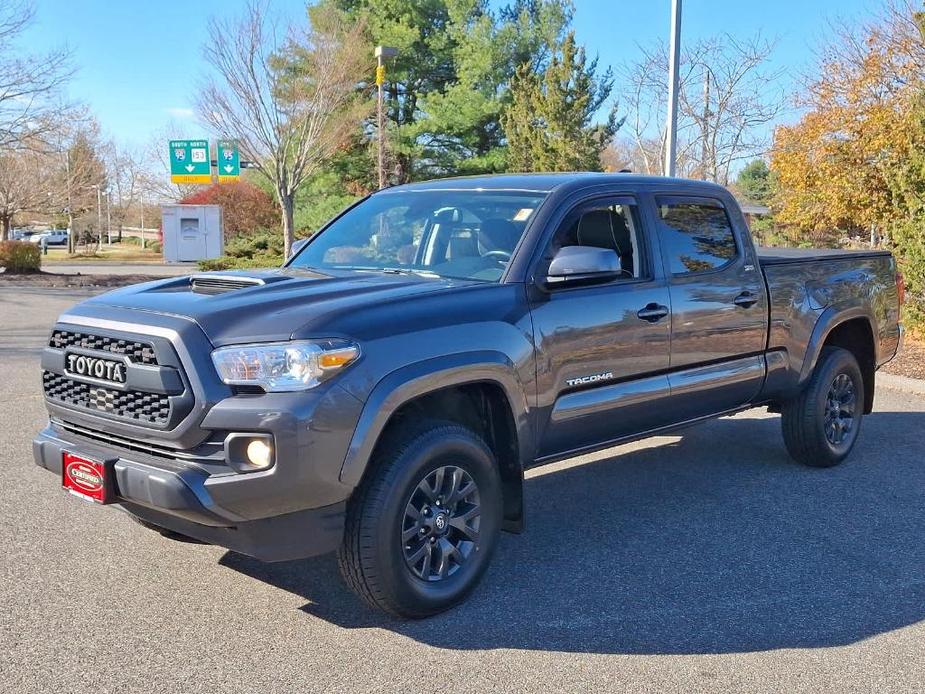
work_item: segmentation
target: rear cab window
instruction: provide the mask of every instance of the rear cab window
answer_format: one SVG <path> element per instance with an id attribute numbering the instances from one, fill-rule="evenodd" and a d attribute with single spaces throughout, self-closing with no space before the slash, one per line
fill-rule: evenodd
<path id="1" fill-rule="evenodd" d="M 695 198 L 669 197 L 656 199 L 660 229 L 659 233 L 664 256 L 670 273 L 674 275 L 689 275 L 719 270 L 733 262 L 740 255 L 740 249 L 727 213 L 722 203 L 717 200 Z"/>

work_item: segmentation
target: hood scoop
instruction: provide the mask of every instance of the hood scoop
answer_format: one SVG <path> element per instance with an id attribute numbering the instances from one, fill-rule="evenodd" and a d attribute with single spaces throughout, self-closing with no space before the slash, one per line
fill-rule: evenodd
<path id="1" fill-rule="evenodd" d="M 190 285 L 193 292 L 201 294 L 214 295 L 221 294 L 236 290 L 265 284 L 264 279 L 234 275 L 200 274 L 190 276 Z"/>

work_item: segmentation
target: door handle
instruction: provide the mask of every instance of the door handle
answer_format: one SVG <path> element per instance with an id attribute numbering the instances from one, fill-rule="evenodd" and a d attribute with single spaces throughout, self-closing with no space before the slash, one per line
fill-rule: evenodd
<path id="1" fill-rule="evenodd" d="M 638 318 L 651 323 L 655 323 L 665 317 L 669 314 L 669 310 L 667 306 L 657 304 L 653 302 L 637 312 Z"/>
<path id="2" fill-rule="evenodd" d="M 732 301 L 739 307 L 748 308 L 754 305 L 758 302 L 758 296 L 750 291 L 745 290 Z"/>

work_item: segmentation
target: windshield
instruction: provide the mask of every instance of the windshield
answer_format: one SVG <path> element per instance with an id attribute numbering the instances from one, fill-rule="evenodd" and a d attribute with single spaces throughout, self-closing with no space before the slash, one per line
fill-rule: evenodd
<path id="1" fill-rule="evenodd" d="M 290 263 L 290 267 L 305 267 L 418 273 L 438 276 L 495 282 L 500 279 L 528 222 L 546 195 L 535 192 L 434 190 L 430 191 L 398 191 L 374 195 L 348 211 L 316 236 Z"/>

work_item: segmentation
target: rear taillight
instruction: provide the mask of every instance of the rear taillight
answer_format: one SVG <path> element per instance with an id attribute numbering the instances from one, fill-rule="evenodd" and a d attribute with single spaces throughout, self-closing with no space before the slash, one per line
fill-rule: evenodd
<path id="1" fill-rule="evenodd" d="M 898 299 L 899 306 L 902 307 L 905 301 L 906 286 L 904 278 L 901 272 L 897 271 L 895 277 Z"/>

